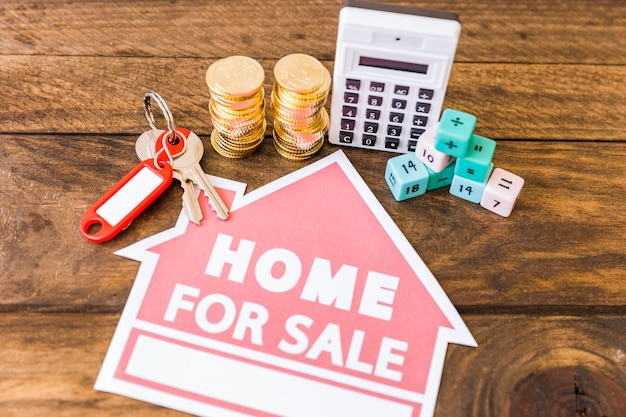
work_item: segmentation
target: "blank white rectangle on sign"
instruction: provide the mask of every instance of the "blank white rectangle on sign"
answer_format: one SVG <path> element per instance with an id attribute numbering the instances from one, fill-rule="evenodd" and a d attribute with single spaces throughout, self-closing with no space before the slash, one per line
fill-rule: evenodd
<path id="1" fill-rule="evenodd" d="M 378 417 L 382 416 L 411 417 L 413 412 L 413 406 L 380 398 L 280 371 L 275 370 L 157 339 L 144 335 L 139 335 L 126 369 L 126 374 L 166 386 L 242 406 L 281 416 L 316 417 L 344 417 L 348 415 L 363 417 Z"/>
<path id="2" fill-rule="evenodd" d="M 156 174 L 149 168 L 146 167 L 142 169 L 105 202 L 95 211 L 99 216 L 112 226 L 116 226 L 122 220 L 163 182 L 162 178 Z"/>

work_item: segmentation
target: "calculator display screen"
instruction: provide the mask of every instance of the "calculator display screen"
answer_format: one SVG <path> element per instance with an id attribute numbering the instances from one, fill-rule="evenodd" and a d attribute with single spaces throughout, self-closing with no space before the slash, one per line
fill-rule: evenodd
<path id="1" fill-rule="evenodd" d="M 383 59 L 363 56 L 359 56 L 359 65 L 362 66 L 370 67 L 393 70 L 416 73 L 423 74 L 427 74 L 428 69 L 429 65 L 416 63 L 397 61 L 395 60 Z"/>

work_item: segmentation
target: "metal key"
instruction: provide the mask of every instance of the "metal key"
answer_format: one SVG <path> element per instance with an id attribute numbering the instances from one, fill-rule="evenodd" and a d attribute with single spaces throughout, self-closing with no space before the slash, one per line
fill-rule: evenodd
<path id="1" fill-rule="evenodd" d="M 179 181 L 183 190 L 182 203 L 183 208 L 189 220 L 199 225 L 203 217 L 193 182 L 183 178 L 181 171 L 174 169 L 173 173 L 173 177 Z M 140 135 L 136 142 L 136 154 L 140 160 L 150 159 L 154 157 L 155 145 L 157 139 L 165 130 L 151 130 Z"/>
<path id="2" fill-rule="evenodd" d="M 193 182 L 188 180 L 184 179 L 179 171 L 174 170 L 174 178 L 178 180 L 183 188 L 182 205 L 189 220 L 198 225 L 199 225 L 203 217 L 202 211 L 196 194 L 196 190 Z"/>
<path id="3" fill-rule="evenodd" d="M 180 171 L 184 179 L 193 181 L 204 193 L 208 200 L 212 209 L 216 212 L 218 218 L 225 221 L 229 216 L 228 209 L 206 176 L 199 163 L 204 153 L 204 147 L 202 142 L 198 136 L 191 131 L 188 137 L 185 151 L 174 158 L 173 167 L 175 172 Z"/>

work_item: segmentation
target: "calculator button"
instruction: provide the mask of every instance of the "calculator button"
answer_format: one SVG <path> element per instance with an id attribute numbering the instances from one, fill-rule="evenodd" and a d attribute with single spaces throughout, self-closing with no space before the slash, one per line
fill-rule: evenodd
<path id="1" fill-rule="evenodd" d="M 352 79 L 347 79 L 346 82 L 346 89 L 350 91 L 358 91 L 360 88 L 361 82 L 360 80 Z"/>
<path id="2" fill-rule="evenodd" d="M 402 129 L 402 127 L 401 126 L 389 125 L 387 128 L 387 135 L 390 136 L 400 136 Z"/>
<path id="3" fill-rule="evenodd" d="M 397 138 L 391 138 L 387 137 L 385 140 L 385 148 L 390 149 L 398 149 L 399 147 L 400 140 Z"/>
<path id="4" fill-rule="evenodd" d="M 410 137 L 413 139 L 419 139 L 421 135 L 425 132 L 425 129 L 413 128 L 411 128 L 410 133 Z"/>
<path id="5" fill-rule="evenodd" d="M 417 140 L 409 140 L 408 142 L 408 146 L 407 150 L 410 152 L 415 152 L 417 144 Z"/>
<path id="6" fill-rule="evenodd" d="M 397 109 L 405 109 L 407 105 L 407 101 L 406 100 L 394 99 L 392 101 L 392 108 Z"/>
<path id="7" fill-rule="evenodd" d="M 377 136 L 373 135 L 365 134 L 362 137 L 362 144 L 365 146 L 375 146 L 376 140 L 377 140 Z"/>
<path id="8" fill-rule="evenodd" d="M 402 113 L 397 113 L 394 112 L 390 113 L 389 121 L 395 123 L 402 123 L 404 120 L 404 116 L 406 116 Z"/>
<path id="9" fill-rule="evenodd" d="M 417 102 L 416 105 L 416 112 L 421 113 L 427 113 L 430 111 L 431 105 L 430 103 Z"/>
<path id="10" fill-rule="evenodd" d="M 426 125 L 428 121 L 428 118 L 429 117 L 416 115 L 416 116 L 413 117 L 413 125 L 416 126 L 424 126 Z"/>
<path id="11" fill-rule="evenodd" d="M 355 120 L 347 119 L 342 119 L 341 122 L 341 129 L 344 130 L 354 130 L 355 126 Z"/>
<path id="12" fill-rule="evenodd" d="M 359 95 L 355 93 L 345 93 L 344 96 L 344 102 L 350 104 L 356 104 L 358 103 Z"/>
<path id="13" fill-rule="evenodd" d="M 368 104 L 372 106 L 381 106 L 383 101 L 382 97 L 376 96 L 368 96 Z"/>
<path id="14" fill-rule="evenodd" d="M 410 90 L 409 86 L 402 86 L 396 85 L 394 88 L 394 93 L 398 95 L 405 96 L 407 96 L 408 95 Z"/>
<path id="15" fill-rule="evenodd" d="M 418 95 L 420 99 L 427 100 L 432 100 L 432 99 L 434 95 L 434 90 L 430 89 L 423 89 L 423 88 L 419 90 L 419 94 Z"/>
<path id="16" fill-rule="evenodd" d="M 357 112 L 357 108 L 356 107 L 348 106 L 343 106 L 342 109 L 342 115 L 345 117 L 356 117 Z"/>
<path id="17" fill-rule="evenodd" d="M 369 133 L 377 133 L 378 131 L 379 124 L 377 123 L 365 122 L 364 125 L 364 132 Z"/>
<path id="18" fill-rule="evenodd" d="M 344 143 L 352 143 L 354 135 L 354 133 L 352 132 L 344 131 L 340 131 L 339 140 L 339 142 Z"/>
<path id="19" fill-rule="evenodd" d="M 383 92 L 384 90 L 385 85 L 384 83 L 376 82 L 371 82 L 370 85 L 370 91 L 375 92 Z"/>
<path id="20" fill-rule="evenodd" d="M 366 111 L 366 118 L 370 120 L 376 120 L 380 119 L 381 113 L 381 111 L 380 110 L 368 109 Z"/>

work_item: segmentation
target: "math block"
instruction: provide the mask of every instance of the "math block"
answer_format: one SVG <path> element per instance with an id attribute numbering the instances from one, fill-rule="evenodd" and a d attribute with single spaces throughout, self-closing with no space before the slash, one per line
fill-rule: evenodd
<path id="1" fill-rule="evenodd" d="M 482 197 L 479 204 L 484 208 L 497 214 L 504 217 L 509 217 L 516 203 L 524 184 L 524 179 L 501 168 L 496 168 L 491 175 L 487 183 Z"/>
<path id="2" fill-rule="evenodd" d="M 447 186 L 451 184 L 454 174 L 455 167 L 455 163 L 453 162 L 441 171 L 437 173 L 427 168 L 429 174 L 429 178 L 428 182 L 427 191 L 429 191 Z"/>
<path id="3" fill-rule="evenodd" d="M 487 184 L 487 181 L 483 182 L 476 181 L 456 175 L 454 175 L 450 188 L 450 194 L 474 203 L 479 204 L 480 202 Z M 489 174 L 493 169 L 493 164 L 490 165 Z"/>
<path id="4" fill-rule="evenodd" d="M 420 137 L 416 146 L 415 153 L 418 159 L 428 168 L 436 173 L 440 172 L 454 161 L 454 157 L 435 149 L 435 139 L 438 129 L 439 124 L 437 124 L 425 131 Z"/>
<path id="5" fill-rule="evenodd" d="M 468 150 L 471 139 L 477 122 L 477 118 L 471 114 L 452 109 L 445 109 L 441 116 L 438 130 L 436 135 L 435 146 L 437 150 L 459 158 L 464 157 Z"/>
<path id="6" fill-rule="evenodd" d="M 394 157 L 388 160 L 385 175 L 385 179 L 394 197 L 397 201 L 401 201 L 424 194 L 427 190 L 429 176 L 426 167 L 419 161 L 414 153 L 411 152 Z"/>
<path id="7" fill-rule="evenodd" d="M 496 142 L 491 139 L 473 134 L 467 153 L 463 158 L 459 158 L 456 164 L 455 174 L 466 178 L 481 182 L 485 182 L 488 178 L 489 169 L 496 147 Z"/>

